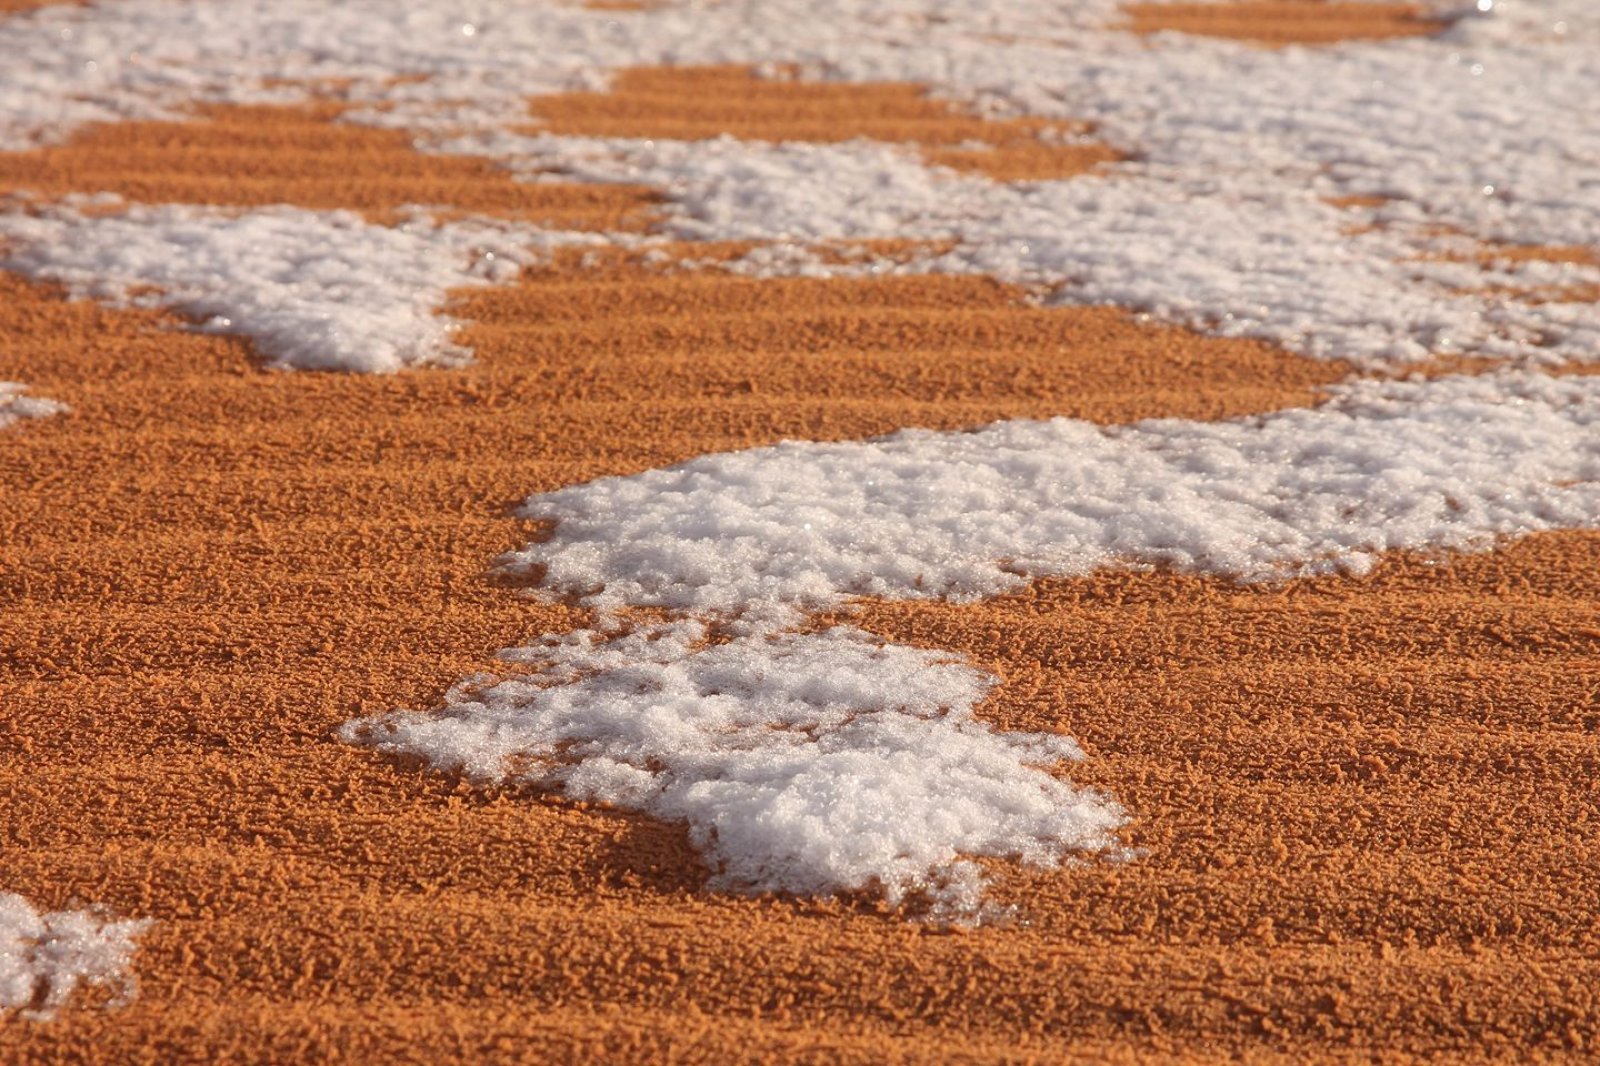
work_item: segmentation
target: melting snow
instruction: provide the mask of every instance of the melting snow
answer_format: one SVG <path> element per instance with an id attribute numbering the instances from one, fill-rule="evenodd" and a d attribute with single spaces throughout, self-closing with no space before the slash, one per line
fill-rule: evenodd
<path id="1" fill-rule="evenodd" d="M 113 920 L 98 912 L 78 910 L 40 913 L 24 897 L 11 893 L 0 893 L 0 1013 L 10 1009 L 23 1008 L 24 1016 L 44 1021 L 67 1003 L 80 984 L 113 988 L 117 1002 L 126 1002 L 134 993 L 133 977 L 127 972 L 136 948 L 135 940 L 151 923 L 147 921 Z"/>
<path id="2" fill-rule="evenodd" d="M 42 398 L 26 396 L 27 386 L 13 382 L 0 381 L 0 429 L 4 429 L 23 419 L 39 418 L 66 411 L 66 406 L 58 402 Z"/>

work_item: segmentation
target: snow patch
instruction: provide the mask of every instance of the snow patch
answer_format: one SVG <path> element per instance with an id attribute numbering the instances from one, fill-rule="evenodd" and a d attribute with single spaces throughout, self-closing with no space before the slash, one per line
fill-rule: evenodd
<path id="1" fill-rule="evenodd" d="M 67 1004 L 79 985 L 111 988 L 115 1006 L 128 1002 L 135 993 L 134 979 L 128 971 L 136 948 L 136 940 L 152 923 L 145 920 L 114 920 L 98 910 L 76 910 L 41 913 L 20 895 L 0 892 L 0 1012 L 22 1008 L 24 1017 L 46 1021 Z"/>
<path id="2" fill-rule="evenodd" d="M 1387 550 L 1477 548 L 1500 536 L 1600 524 L 1600 379 L 1503 373 L 1420 382 L 1362 382 L 1346 386 L 1325 406 L 1218 423 L 1165 419 L 1109 428 L 1067 419 L 1001 422 L 975 432 L 906 431 L 865 443 L 797 443 L 703 457 L 666 469 L 596 481 L 533 497 L 521 509 L 525 517 L 557 523 L 549 539 L 507 556 L 507 567 L 544 571 L 544 595 L 567 597 L 603 612 L 648 606 L 762 624 L 790 624 L 805 611 L 834 608 L 855 597 L 972 599 L 1005 592 L 1036 576 L 1079 575 L 1107 566 L 1158 566 L 1252 580 L 1337 571 L 1363 572 Z"/>
<path id="3" fill-rule="evenodd" d="M 896 904 L 921 894 L 949 915 L 973 914 L 980 904 L 981 878 L 972 856 L 1003 856 L 1050 867 L 1072 852 L 1109 848 L 1124 817 L 1113 802 L 1052 777 L 1047 768 L 1082 754 L 1069 737 L 996 731 L 971 714 L 995 679 L 937 653 L 885 644 L 858 630 L 842 627 L 809 634 L 751 635 L 711 644 L 704 623 L 682 620 L 612 637 L 587 630 L 507 654 L 534 673 L 455 693 L 441 713 L 389 715 L 346 725 L 344 737 L 484 781 L 514 780 L 559 789 L 570 797 L 622 805 L 688 824 L 691 840 L 712 867 L 715 888 L 812 894 L 874 889 Z"/>
<path id="4" fill-rule="evenodd" d="M 200 331 L 247 335 L 272 366 L 390 373 L 413 365 L 461 363 L 470 355 L 450 339 L 456 321 L 438 313 L 452 289 L 491 284 L 513 278 L 538 245 L 550 246 L 563 240 L 514 227 L 417 219 L 396 227 L 372 225 L 350 211 L 317 212 L 282 206 L 237 213 L 208 207 L 129 205 L 109 215 L 105 197 L 90 204 L 83 201 L 0 215 L 0 241 L 11 245 L 0 267 L 65 284 L 76 297 L 92 297 L 116 306 L 166 307 L 192 318 Z"/>
<path id="5" fill-rule="evenodd" d="M 19 383 L 0 381 L 0 429 L 4 429 L 23 419 L 40 418 L 67 411 L 66 405 L 57 401 L 24 395 L 28 386 Z"/>

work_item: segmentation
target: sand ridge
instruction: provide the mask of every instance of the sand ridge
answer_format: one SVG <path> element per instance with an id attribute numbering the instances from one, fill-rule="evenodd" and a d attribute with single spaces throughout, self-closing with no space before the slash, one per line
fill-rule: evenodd
<path id="1" fill-rule="evenodd" d="M 726 135 L 753 141 L 796 140 L 823 144 L 860 138 L 916 145 L 928 162 L 1005 181 L 1060 179 L 1084 174 L 1123 158 L 1116 150 L 1091 140 L 1087 126 L 1030 118 L 984 119 L 929 96 L 921 86 L 892 83 L 832 83 L 764 77 L 747 66 L 638 68 L 619 73 L 608 90 L 538 97 L 530 105 L 540 124 L 533 129 L 560 135 L 645 137 L 696 140 Z"/>
<path id="2" fill-rule="evenodd" d="M 1133 3 L 1123 6 L 1134 32 L 1148 34 L 1166 31 L 1239 40 L 1266 46 L 1325 45 L 1357 40 L 1375 40 L 1421 36 L 1437 33 L 1448 24 L 1445 20 L 1427 15 L 1419 4 L 1348 2 L 1337 0 L 1234 0 L 1220 3 Z"/>
<path id="3" fill-rule="evenodd" d="M 75 133 L 67 142 L 24 152 L 0 153 L 0 192 L 27 193 L 54 199 L 76 192 L 109 192 L 139 202 L 204 204 L 246 208 L 285 203 L 313 210 L 354 210 L 379 224 L 393 224 L 403 207 L 440 206 L 449 211 L 514 219 L 562 229 L 637 230 L 647 225 L 659 195 L 642 186 L 520 182 L 490 161 L 462 156 L 428 156 L 415 147 L 410 133 L 337 121 L 345 106 L 332 99 L 297 105 L 207 105 L 186 121 L 140 121 L 92 126 Z"/>

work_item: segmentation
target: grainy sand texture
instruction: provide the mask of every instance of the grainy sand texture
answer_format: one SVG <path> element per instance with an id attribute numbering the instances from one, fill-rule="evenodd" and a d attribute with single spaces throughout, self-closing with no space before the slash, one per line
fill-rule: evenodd
<path id="1" fill-rule="evenodd" d="M 122 980 L 82 986 L 47 1020 L 0 1004 L 0 1063 L 888 1062 L 1213 1063 L 1588 1062 L 1600 1052 L 1600 537 L 1577 526 L 1455 551 L 1388 551 L 1368 574 L 1333 572 L 1251 584 L 1177 565 L 1035 578 L 997 597 L 869 597 L 806 622 L 854 625 L 887 642 L 953 655 L 997 680 L 975 715 L 992 729 L 1075 738 L 1086 756 L 1052 772 L 1119 805 L 1118 849 L 1040 867 L 984 856 L 984 910 L 948 921 L 858 890 L 816 895 L 723 891 L 685 824 L 514 779 L 487 782 L 341 740 L 347 721 L 438 706 L 462 678 L 506 671 L 496 652 L 597 624 L 589 609 L 535 595 L 538 576 L 494 571 L 494 559 L 549 534 L 515 510 L 530 495 L 780 441 L 857 441 L 909 427 L 943 431 L 1059 416 L 1111 427 L 1159 417 L 1212 422 L 1313 406 L 1352 378 L 1497 372 L 1517 359 L 1441 343 L 1427 360 L 1380 365 L 1230 332 L 1223 316 L 1052 298 L 1029 278 L 925 268 L 966 237 L 924 230 L 803 241 L 822 268 L 759 270 L 767 237 L 688 240 L 674 195 L 644 172 L 607 181 L 440 148 L 445 132 L 377 124 L 333 80 L 297 97 L 197 100 L 173 112 L 87 122 L 0 155 L 4 212 L 46 216 L 72 194 L 117 194 L 74 211 L 120 213 L 130 204 L 354 212 L 369 226 L 415 225 L 412 211 L 565 235 L 507 274 L 456 292 L 445 307 L 472 362 L 375 374 L 269 369 L 251 340 L 121 278 L 104 288 L 44 270 L 0 270 L 0 377 L 65 408 L 0 429 L 0 888 L 39 907 L 146 921 Z M 1000 186 L 1118 180 L 1142 155 L 1092 118 L 988 108 L 914 81 L 697 55 L 530 97 L 512 136 L 902 146 L 904 159 Z M 1445 12 L 1412 4 L 1264 1 L 1131 5 L 1133 31 L 1303 49 L 1445 33 Z M 1593 312 L 1595 244 L 1487 231 L 1430 259 L 1464 289 L 1507 293 L 1568 329 Z M 1354 196 L 1348 224 L 1375 237 L 1414 223 Z M 615 21 L 653 17 L 655 5 L 593 4 Z"/>

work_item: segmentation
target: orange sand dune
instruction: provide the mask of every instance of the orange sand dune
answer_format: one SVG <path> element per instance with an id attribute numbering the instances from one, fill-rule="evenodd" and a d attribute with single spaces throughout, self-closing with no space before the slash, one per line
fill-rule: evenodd
<path id="1" fill-rule="evenodd" d="M 1590 1061 L 1600 1050 L 1600 870 L 1594 677 L 1600 664 L 1600 535 L 1542 535 L 1479 557 L 1389 560 L 1372 576 L 1250 588 L 1153 572 L 1047 582 L 986 604 L 865 604 L 859 621 L 887 637 L 964 653 L 1005 680 L 981 714 L 1006 727 L 1067 731 L 1090 752 L 1069 774 L 1124 801 L 1141 859 L 1038 872 L 991 864 L 1010 921 L 953 931 L 881 913 L 872 903 L 713 895 L 680 827 L 536 794 L 475 788 L 336 743 L 331 731 L 356 715 L 432 704 L 502 647 L 582 622 L 574 610 L 529 603 L 485 575 L 489 559 L 531 535 L 508 509 L 528 493 L 788 437 L 853 439 L 908 425 L 959 427 L 1014 416 L 1219 418 L 1310 402 L 1346 368 L 1136 321 L 1114 309 L 1037 309 L 1012 288 L 972 277 L 758 281 L 707 270 L 653 272 L 619 254 L 585 266 L 564 259 L 456 303 L 476 365 L 380 378 L 264 371 L 241 340 L 192 334 L 157 312 L 109 310 L 0 274 L 0 380 L 23 379 L 73 411 L 0 433 L 0 791 L 6 888 L 50 909 L 89 899 L 155 922 L 136 959 L 141 995 L 121 1011 L 91 1010 L 92 994 L 55 1022 L 0 1028 L 0 1059 L 21 1062 L 1219 1062 Z M 191 121 L 92 129 L 62 148 L 0 157 L 0 184 L 171 201 L 354 207 L 377 219 L 418 198 L 474 210 L 609 226 L 649 208 L 648 190 L 525 189 L 468 163 L 418 155 L 393 134 L 334 125 L 322 109 L 216 109 Z M 581 96 L 532 103 L 549 121 L 654 123 L 678 111 L 704 133 L 807 137 L 874 100 L 857 129 L 946 152 L 975 123 L 898 86 L 851 91 L 764 84 L 750 110 L 717 113 L 698 87 L 746 73 L 629 74 L 612 104 Z M 976 133 L 997 160 L 1037 131 L 1003 123 Z"/>

